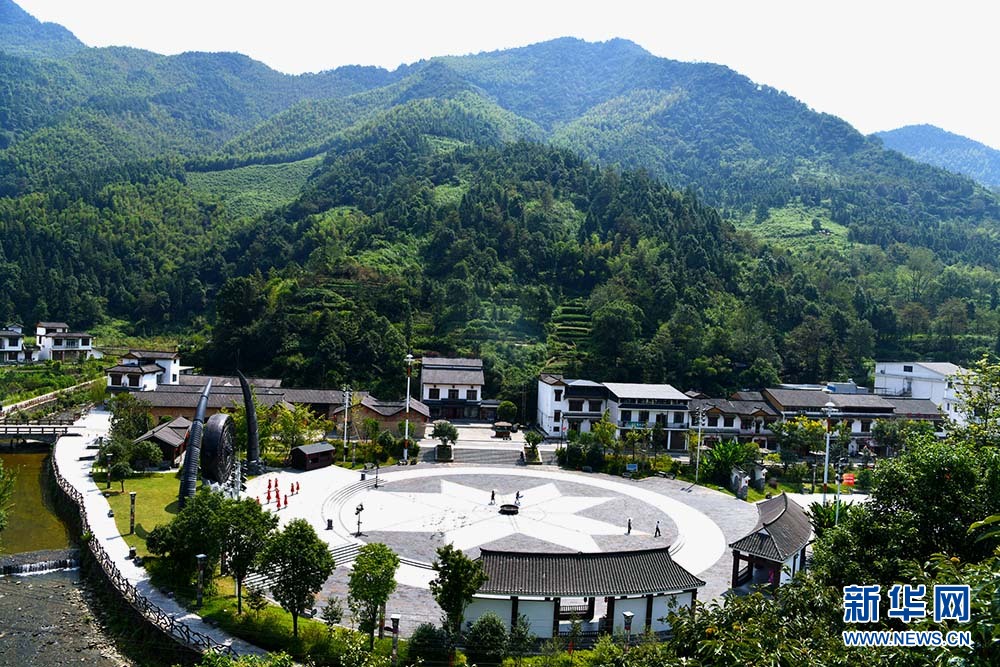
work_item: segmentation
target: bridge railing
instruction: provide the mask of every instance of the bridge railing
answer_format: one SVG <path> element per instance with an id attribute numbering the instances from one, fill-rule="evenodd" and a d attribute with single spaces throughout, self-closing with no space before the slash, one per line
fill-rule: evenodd
<path id="1" fill-rule="evenodd" d="M 186 624 L 178 620 L 149 600 L 123 575 L 100 542 L 93 535 L 86 511 L 83 495 L 61 475 L 56 457 L 51 455 L 53 473 L 59 487 L 78 507 L 83 532 L 92 537 L 87 542 L 87 546 L 107 577 L 123 598 L 147 620 L 176 641 L 199 653 L 214 652 L 237 658 L 238 654 L 231 647 L 221 643 L 209 636 L 192 629 Z"/>

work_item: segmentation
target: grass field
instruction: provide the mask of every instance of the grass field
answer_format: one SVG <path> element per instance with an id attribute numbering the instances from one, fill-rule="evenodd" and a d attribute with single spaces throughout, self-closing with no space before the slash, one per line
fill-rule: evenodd
<path id="1" fill-rule="evenodd" d="M 848 229 L 830 220 L 821 209 L 813 209 L 797 204 L 790 204 L 780 209 L 771 209 L 767 218 L 761 222 L 755 222 L 753 215 L 735 222 L 738 229 L 749 232 L 758 238 L 794 250 L 806 250 L 811 252 L 822 249 L 846 250 L 853 245 L 848 239 Z M 819 221 L 821 231 L 816 231 L 813 226 L 814 219 Z"/>
<path id="2" fill-rule="evenodd" d="M 137 554 L 144 557 L 149 555 L 146 545 L 146 538 L 149 532 L 158 525 L 168 523 L 178 511 L 178 503 L 179 479 L 172 473 L 153 473 L 145 477 L 132 478 L 125 480 L 125 493 L 121 492 L 121 482 L 112 482 L 111 488 L 104 492 L 115 514 L 116 525 L 128 545 L 137 549 Z M 129 536 L 130 502 L 129 491 L 136 491 L 136 521 L 135 534 Z M 96 477 L 101 488 L 105 487 L 103 474 L 98 473 Z"/>

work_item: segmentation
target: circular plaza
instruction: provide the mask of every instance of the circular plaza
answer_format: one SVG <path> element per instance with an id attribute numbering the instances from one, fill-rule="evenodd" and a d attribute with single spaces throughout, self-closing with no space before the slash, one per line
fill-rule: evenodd
<path id="1" fill-rule="evenodd" d="M 707 583 L 699 597 L 706 602 L 728 590 L 732 562 L 726 545 L 747 533 L 757 522 L 755 506 L 715 491 L 674 480 L 658 478 L 631 480 L 561 470 L 552 466 L 487 466 L 446 464 L 383 468 L 379 471 L 377 488 L 372 471 L 361 481 L 359 472 L 337 467 L 265 475 L 251 481 L 247 494 L 264 499 L 269 480 L 286 489 L 295 482 L 302 491 L 289 497 L 287 506 L 277 511 L 283 524 L 292 518 L 305 518 L 330 545 L 339 565 L 320 593 L 321 604 L 334 595 L 346 600 L 350 564 L 360 545 L 374 541 L 386 544 L 401 557 L 397 590 L 388 604 L 402 614 L 404 635 L 422 622 L 439 622 L 441 612 L 427 589 L 435 574 L 430 567 L 438 547 L 450 543 L 474 558 L 483 549 L 531 552 L 614 552 L 669 546 L 674 561 Z M 517 514 L 500 513 L 504 504 L 517 506 Z"/>

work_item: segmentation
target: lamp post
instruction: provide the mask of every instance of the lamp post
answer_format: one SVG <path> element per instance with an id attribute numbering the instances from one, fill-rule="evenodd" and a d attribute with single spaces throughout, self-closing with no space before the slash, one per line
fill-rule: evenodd
<path id="1" fill-rule="evenodd" d="M 106 464 L 107 468 L 106 483 L 106 488 L 110 489 L 111 485 L 111 473 L 112 461 L 114 454 L 109 451 L 106 455 Z"/>
<path id="2" fill-rule="evenodd" d="M 346 464 L 348 449 L 348 416 L 350 405 L 350 388 L 347 386 L 342 387 L 342 392 L 344 396 L 344 418 L 343 441 L 343 451 L 344 449 L 343 460 Z"/>
<path id="3" fill-rule="evenodd" d="M 412 371 L 412 366 L 414 358 L 411 354 L 407 354 L 405 360 L 407 367 L 407 378 L 405 402 L 404 442 L 403 451 L 403 459 L 404 463 L 408 461 L 409 429 L 411 379 Z"/>
<path id="4" fill-rule="evenodd" d="M 629 649 L 631 629 L 634 613 L 630 611 L 623 611 L 622 614 L 624 622 L 625 637 L 624 640 L 624 649 L 627 654 Z"/>
<path id="5" fill-rule="evenodd" d="M 204 570 L 205 562 L 207 558 L 207 554 L 197 554 L 196 556 L 198 572 L 197 587 L 197 601 L 196 606 L 200 608 L 202 606 L 203 596 L 203 588 Z"/>
<path id="6" fill-rule="evenodd" d="M 135 530 L 135 508 L 136 492 L 134 491 L 129 492 L 130 498 L 130 529 L 129 534 L 134 534 Z"/>
<path id="7" fill-rule="evenodd" d="M 832 401 L 828 401 L 823 407 L 823 411 L 826 416 L 826 428 L 825 453 L 823 479 L 823 504 L 825 505 L 827 501 L 828 478 L 829 468 L 830 441 L 831 435 L 831 415 L 835 412 L 836 406 Z"/>
<path id="8" fill-rule="evenodd" d="M 835 527 L 839 524 L 840 487 L 844 463 L 844 459 L 842 458 L 837 461 L 836 485 L 837 484 L 835 500 Z"/>
<path id="9" fill-rule="evenodd" d="M 398 651 L 398 643 L 399 629 L 400 615 L 397 613 L 393 613 L 390 617 L 393 635 L 392 652 L 392 663 L 394 667 L 397 665 Z"/>
<path id="10" fill-rule="evenodd" d="M 357 531 L 355 536 L 360 538 L 361 534 L 361 515 L 364 510 L 363 504 L 359 503 L 356 507 L 355 513 L 357 518 Z"/>
<path id="11" fill-rule="evenodd" d="M 376 476 L 375 479 L 375 483 L 374 488 L 377 489 L 379 488 L 379 464 L 376 460 L 375 467 Z"/>

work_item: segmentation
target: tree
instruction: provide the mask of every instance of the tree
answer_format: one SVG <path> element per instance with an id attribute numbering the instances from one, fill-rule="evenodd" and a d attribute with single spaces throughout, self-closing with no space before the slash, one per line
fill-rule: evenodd
<path id="1" fill-rule="evenodd" d="M 710 477 L 719 484 L 729 486 L 730 474 L 733 468 L 741 468 L 754 461 L 757 455 L 757 445 L 753 443 L 740 443 L 734 439 L 718 443 L 706 453 L 704 458 Z"/>
<path id="2" fill-rule="evenodd" d="M 823 450 L 825 446 L 826 427 L 822 420 L 812 419 L 800 415 L 792 419 L 777 421 L 769 426 L 782 453 L 792 453 L 805 457 L 809 452 Z"/>
<path id="3" fill-rule="evenodd" d="M 457 428 L 449 422 L 444 420 L 434 421 L 434 427 L 431 433 L 431 437 L 441 441 L 442 446 L 454 445 L 459 436 Z"/>
<path id="4" fill-rule="evenodd" d="M 237 613 L 242 615 L 242 586 L 246 576 L 261 560 L 268 539 L 277 527 L 278 519 L 276 515 L 263 509 L 257 501 L 249 498 L 239 500 L 227 500 L 224 505 L 222 522 L 223 526 L 223 547 L 228 557 L 230 569 L 236 582 Z"/>
<path id="5" fill-rule="evenodd" d="M 408 641 L 408 657 L 412 665 L 421 663 L 432 665 L 442 665 L 447 663 L 451 650 L 451 645 L 448 632 L 429 623 L 422 623 L 414 630 Z"/>
<path id="6" fill-rule="evenodd" d="M 527 617 L 519 613 L 509 632 L 508 637 L 507 651 L 508 655 L 514 659 L 516 665 L 520 666 L 524 656 L 530 652 L 538 639 L 531 631 Z"/>
<path id="7" fill-rule="evenodd" d="M 147 539 L 147 547 L 152 554 L 169 556 L 168 562 L 185 580 L 190 580 L 197 569 L 196 554 L 203 554 L 207 556 L 206 571 L 211 572 L 218 562 L 222 549 L 223 536 L 222 521 L 224 500 L 221 495 L 202 488 L 185 503 L 184 507 L 168 524 L 158 525 L 150 533 Z"/>
<path id="8" fill-rule="evenodd" d="M 327 625 L 330 632 L 332 633 L 333 629 L 342 622 L 344 610 L 341 598 L 335 596 L 331 596 L 324 605 L 321 617 Z"/>
<path id="9" fill-rule="evenodd" d="M 256 616 L 267 607 L 268 602 L 263 589 L 259 586 L 253 586 L 248 589 L 246 597 L 247 603 Z"/>
<path id="10" fill-rule="evenodd" d="M 952 379 L 956 386 L 956 392 L 967 418 L 967 423 L 961 426 L 953 422 L 949 423 L 949 433 L 952 438 L 971 442 L 978 446 L 1000 446 L 1000 364 L 993 361 L 985 355 L 970 366 L 967 371 Z"/>
<path id="11" fill-rule="evenodd" d="M 456 642 L 460 634 L 464 618 L 464 611 L 471 602 L 475 594 L 487 579 L 480 562 L 469 558 L 461 551 L 449 543 L 437 549 L 437 557 L 433 564 L 433 568 L 437 574 L 436 578 L 430 582 L 430 589 L 435 600 L 443 611 L 442 624 Z"/>
<path id="12" fill-rule="evenodd" d="M 14 484 L 16 480 L 17 472 L 14 470 L 4 468 L 2 459 L 0 462 L 0 535 L 6 527 L 7 523 L 7 513 L 11 505 L 10 501 L 13 494 Z"/>
<path id="13" fill-rule="evenodd" d="M 379 613 L 396 587 L 395 572 L 399 565 L 399 557 L 384 544 L 372 543 L 362 547 L 357 556 L 349 580 L 349 604 L 358 622 L 359 629 L 370 634 L 369 649 L 374 648 L 374 635 L 378 622 Z"/>
<path id="14" fill-rule="evenodd" d="M 326 543 L 319 539 L 312 527 L 304 519 L 295 519 L 268 541 L 262 559 L 262 568 L 273 576 L 271 591 L 274 598 L 293 618 L 293 636 L 297 636 L 297 618 L 315 604 L 315 596 L 334 569 L 335 563 Z"/>
<path id="15" fill-rule="evenodd" d="M 874 421 L 871 428 L 872 438 L 877 445 L 886 448 L 887 453 L 894 454 L 901 452 L 905 448 L 906 443 L 918 438 L 934 434 L 934 426 L 930 422 L 904 419 L 880 419 Z"/>
<path id="16" fill-rule="evenodd" d="M 502 401 L 499 405 L 497 411 L 497 416 L 499 421 L 513 422 L 517 415 L 517 407 L 512 401 Z"/>
<path id="17" fill-rule="evenodd" d="M 473 623 L 468 631 L 465 651 L 469 662 L 482 667 L 489 666 L 500 666 L 506 654 L 508 641 L 507 631 L 505 622 L 493 612 L 486 612 Z"/>
<path id="18" fill-rule="evenodd" d="M 109 434 L 112 439 L 130 443 L 153 427 L 150 404 L 138 398 L 133 393 L 119 393 L 108 402 L 112 414 Z"/>
<path id="19" fill-rule="evenodd" d="M 592 432 L 605 453 L 615 445 L 617 429 L 616 424 L 610 420 L 610 411 L 605 411 L 600 421 L 592 425 Z"/>
<path id="20" fill-rule="evenodd" d="M 124 481 L 133 474 L 133 471 L 127 460 L 115 460 L 111 466 L 110 471 L 111 480 L 120 482 L 121 486 L 121 492 L 124 493 Z"/>
<path id="21" fill-rule="evenodd" d="M 143 440 L 132 445 L 129 451 L 129 458 L 133 468 L 137 468 L 144 472 L 151 466 L 157 466 L 163 461 L 163 453 L 160 447 L 156 443 L 149 440 Z"/>

